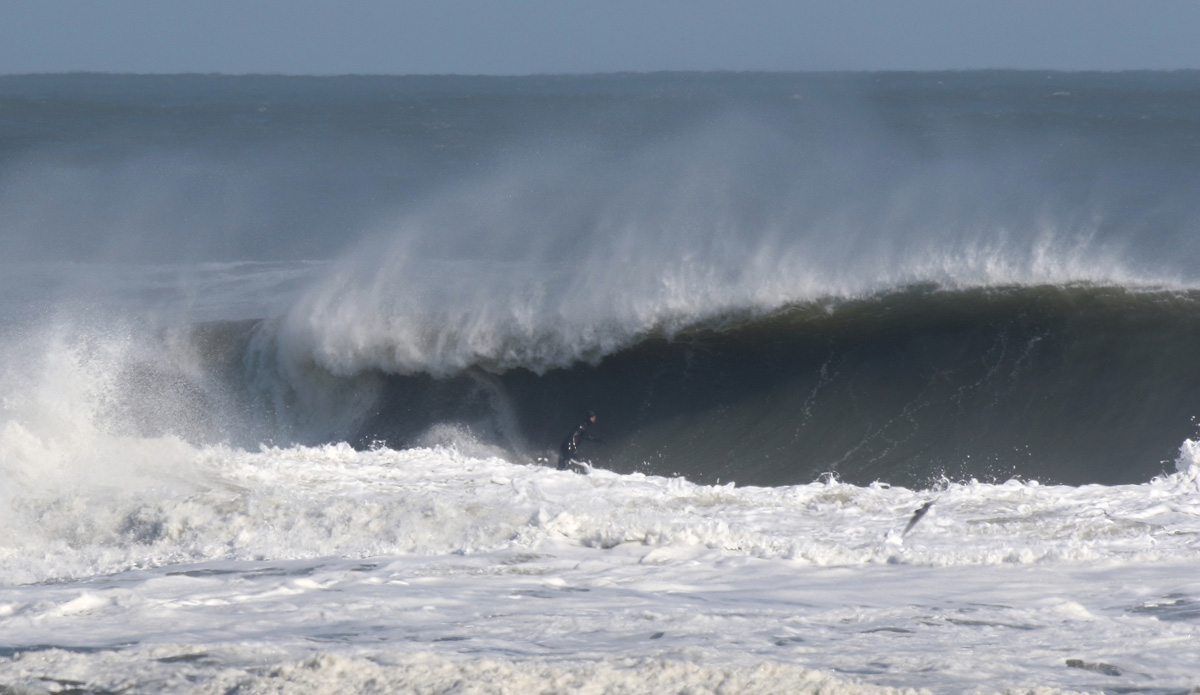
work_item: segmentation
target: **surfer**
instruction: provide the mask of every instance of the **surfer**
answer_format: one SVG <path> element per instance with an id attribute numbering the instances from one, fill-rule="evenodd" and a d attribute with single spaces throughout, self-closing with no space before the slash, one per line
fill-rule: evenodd
<path id="1" fill-rule="evenodd" d="M 587 431 L 590 426 L 596 422 L 596 416 L 594 412 L 589 410 L 584 419 L 566 438 L 560 446 L 560 456 L 557 466 L 558 470 L 566 470 L 577 457 L 579 441 L 586 440 L 601 443 L 601 439 L 591 436 Z"/>

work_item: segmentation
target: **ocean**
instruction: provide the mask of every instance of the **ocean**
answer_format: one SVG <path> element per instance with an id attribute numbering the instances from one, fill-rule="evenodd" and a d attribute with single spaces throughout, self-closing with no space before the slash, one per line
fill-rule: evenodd
<path id="1" fill-rule="evenodd" d="M 0 75 L 0 694 L 55 693 L 1037 693 L 1200 693 L 1200 208 L 1200 72 L 973 72 L 919 73 L 682 73 L 504 77 L 430 76 Z M 559 445 L 589 410 L 598 416 L 578 450 L 591 472 L 557 471 Z"/>

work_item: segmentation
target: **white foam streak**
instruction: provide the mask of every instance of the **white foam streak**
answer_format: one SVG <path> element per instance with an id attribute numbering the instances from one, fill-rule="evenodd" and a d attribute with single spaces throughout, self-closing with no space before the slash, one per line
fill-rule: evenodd
<path id="1" fill-rule="evenodd" d="M 0 678 L 9 683 L 72 677 L 99 690 L 113 678 L 160 685 L 160 692 L 226 691 L 235 685 L 248 692 L 346 692 L 371 681 L 404 690 L 462 682 L 460 689 L 609 687 L 633 694 L 686 689 L 692 692 L 885 692 L 887 686 L 930 687 L 936 692 L 996 692 L 1035 685 L 1090 692 L 1097 677 L 1150 679 L 1165 688 L 1188 682 L 1190 668 L 1180 656 L 1194 638 L 1191 568 L 1200 552 L 1194 469 L 1137 486 L 1064 488 L 1026 482 L 949 484 L 931 492 L 827 482 L 782 488 L 701 486 L 675 479 L 597 472 L 589 477 L 442 449 L 356 451 L 344 445 L 246 451 L 217 447 L 198 450 L 190 489 L 148 487 L 92 498 L 39 491 L 16 514 L 36 514 L 44 532 L 0 551 L 0 628 L 17 645 L 78 645 L 0 659 Z M 900 534 L 915 509 L 932 498 L 933 508 L 906 536 Z"/>
<path id="2" fill-rule="evenodd" d="M 494 694 L 515 692 L 608 693 L 654 693 L 682 691 L 696 695 L 713 695 L 734 692 L 744 695 L 916 695 L 917 691 L 873 686 L 825 672 L 783 664 L 765 663 L 748 667 L 718 666 L 684 658 L 631 657 L 613 662 L 577 661 L 539 661 L 520 663 L 495 659 L 455 659 L 432 653 L 403 654 L 386 658 L 330 653 L 290 659 L 270 650 L 255 651 L 240 645 L 223 645 L 218 648 L 182 646 L 95 656 L 52 650 L 29 655 L 0 670 L 9 681 L 33 688 L 40 682 L 70 678 L 104 691 L 128 687 L 133 672 L 138 682 L 155 684 L 158 693 L 275 693 L 279 695 L 334 695 L 353 692 Z M 219 659 L 226 665 L 216 670 L 210 665 Z M 198 658 L 199 666 L 187 663 Z"/>
<path id="3" fill-rule="evenodd" d="M 682 480 L 604 473 L 584 477 L 441 449 L 355 451 L 344 444 L 250 452 L 221 448 L 190 450 L 179 443 L 146 441 L 146 460 L 136 463 L 137 448 L 124 441 L 116 460 L 99 468 L 110 484 L 27 482 L 18 477 L 8 513 L 37 533 L 14 546 L 31 552 L 11 555 L 0 563 L 0 570 L 9 581 L 38 581 L 186 561 L 268 558 L 360 557 L 402 553 L 433 554 L 492 552 L 505 549 L 534 551 L 552 541 L 599 549 L 631 544 L 652 547 L 698 547 L 760 558 L 785 558 L 820 567 L 900 562 L 936 566 L 1179 559 L 1195 557 L 1191 533 L 1200 533 L 1200 507 L 1193 502 L 1195 469 L 1138 486 L 1062 488 L 1013 481 L 1002 485 L 953 484 L 933 493 L 877 485 L 865 488 L 831 482 L 781 488 L 702 487 Z M 915 531 L 902 539 L 899 533 L 914 510 L 933 497 L 937 502 Z M 131 487 L 125 478 L 110 479 L 117 465 L 135 466 L 146 483 Z"/>

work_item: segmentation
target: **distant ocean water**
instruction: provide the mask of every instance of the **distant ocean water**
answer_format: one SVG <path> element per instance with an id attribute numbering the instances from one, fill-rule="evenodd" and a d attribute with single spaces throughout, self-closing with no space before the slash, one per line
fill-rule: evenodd
<path id="1" fill-rule="evenodd" d="M 1200 615 L 1196 417 L 1200 412 L 1200 73 L 597 74 L 511 78 L 48 75 L 0 76 L 0 523 L 0 692 L 508 692 L 884 692 L 1189 692 L 1200 685 L 1193 645 Z M 590 408 L 600 416 L 581 452 L 598 470 L 589 477 L 552 469 L 558 443 Z M 930 501 L 929 512 L 905 534 L 912 513 Z"/>

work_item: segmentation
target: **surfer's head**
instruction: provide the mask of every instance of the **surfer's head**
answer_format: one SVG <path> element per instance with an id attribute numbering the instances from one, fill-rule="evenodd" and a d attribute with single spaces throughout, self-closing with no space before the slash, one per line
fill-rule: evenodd
<path id="1" fill-rule="evenodd" d="M 595 422 L 597 418 L 595 412 L 591 410 L 588 410 L 585 419 L 590 422 Z"/>

